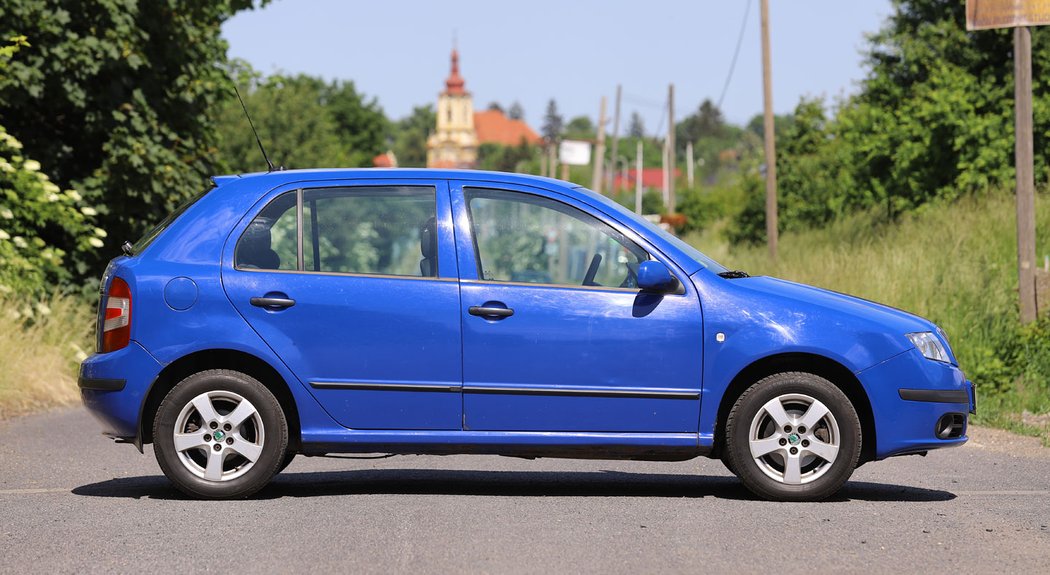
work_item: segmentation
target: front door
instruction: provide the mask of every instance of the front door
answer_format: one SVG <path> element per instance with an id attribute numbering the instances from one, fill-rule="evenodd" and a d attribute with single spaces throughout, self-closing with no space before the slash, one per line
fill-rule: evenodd
<path id="1" fill-rule="evenodd" d="M 697 432 L 702 352 L 702 322 L 698 296 L 686 276 L 630 232 L 614 226 L 573 201 L 553 193 L 526 187 L 483 188 L 453 183 L 461 280 L 464 368 L 464 429 L 473 430 L 585 432 Z M 635 287 L 635 273 L 640 262 L 657 258 L 670 265 L 683 284 L 680 293 L 659 295 L 642 293 Z"/>
<path id="2" fill-rule="evenodd" d="M 462 383 L 459 300 L 447 183 L 428 181 L 385 182 L 381 181 L 306 186 L 271 195 L 267 204 L 232 236 L 224 254 L 223 284 L 235 307 L 340 425 L 360 429 L 461 429 L 461 389 Z"/>

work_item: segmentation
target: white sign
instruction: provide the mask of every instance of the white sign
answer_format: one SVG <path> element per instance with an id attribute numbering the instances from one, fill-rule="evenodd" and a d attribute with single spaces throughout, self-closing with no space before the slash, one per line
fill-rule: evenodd
<path id="1" fill-rule="evenodd" d="M 559 149 L 559 161 L 563 164 L 580 166 L 585 165 L 589 165 L 591 160 L 591 143 L 584 141 L 565 140 L 561 142 Z"/>

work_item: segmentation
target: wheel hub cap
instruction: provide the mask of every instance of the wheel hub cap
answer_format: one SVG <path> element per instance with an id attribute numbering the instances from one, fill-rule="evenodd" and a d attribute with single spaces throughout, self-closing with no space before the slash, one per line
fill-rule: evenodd
<path id="1" fill-rule="evenodd" d="M 224 439 L 225 435 L 226 434 L 222 431 L 218 431 L 218 430 L 213 433 L 213 438 L 217 441 L 221 441 Z"/>
<path id="2" fill-rule="evenodd" d="M 792 433 L 793 434 L 789 435 L 788 440 L 791 445 L 796 445 L 800 442 L 800 438 L 798 434 Z M 216 438 L 221 439 L 221 436 Z"/>

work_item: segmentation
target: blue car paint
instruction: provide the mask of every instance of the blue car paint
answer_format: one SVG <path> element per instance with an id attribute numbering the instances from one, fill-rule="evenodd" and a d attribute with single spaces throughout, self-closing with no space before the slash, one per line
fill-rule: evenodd
<path id="1" fill-rule="evenodd" d="M 218 349 L 239 351 L 267 363 L 286 382 L 301 423 L 303 453 L 348 451 L 521 453 L 582 456 L 572 447 L 591 446 L 597 455 L 668 458 L 711 453 L 724 394 L 739 373 L 762 359 L 787 353 L 808 354 L 836 362 L 854 374 L 862 386 L 876 423 L 874 458 L 962 444 L 967 437 L 939 441 L 934 434 L 934 423 L 942 414 L 967 411 L 969 405 L 904 401 L 897 389 L 970 389 L 958 365 L 934 362 L 921 356 L 904 334 L 938 329 L 926 320 L 871 302 L 772 278 L 724 279 L 607 198 L 561 181 L 522 175 L 436 170 L 312 170 L 217 178 L 218 187 L 190 207 L 141 253 L 113 260 L 103 286 L 115 275 L 127 280 L 133 295 L 131 346 L 117 352 L 91 355 L 82 366 L 81 377 L 126 380 L 123 391 L 82 390 L 86 406 L 99 417 L 108 436 L 142 441 L 145 398 L 165 367 L 196 353 Z M 302 188 L 424 181 L 438 189 L 440 279 L 430 280 L 232 270 L 235 240 L 265 203 L 284 191 Z M 529 191 L 573 205 L 599 218 L 645 248 L 681 281 L 684 293 L 658 296 L 623 290 L 510 285 L 478 281 L 463 186 Z M 310 287 L 330 294 L 338 281 L 370 291 L 370 301 L 381 307 L 418 298 L 420 307 L 397 320 L 405 324 L 433 312 L 442 318 L 429 332 L 425 327 L 395 348 L 373 347 L 374 359 L 411 365 L 424 344 L 444 345 L 433 358 L 438 368 L 340 376 L 332 359 L 349 352 L 332 344 L 333 330 L 303 328 L 288 338 L 272 320 L 297 308 L 274 312 L 244 305 L 245 296 L 296 289 L 302 299 Z M 446 391 L 383 391 L 311 387 L 319 378 L 447 385 Z M 532 312 L 494 321 L 465 314 L 469 305 L 510 299 Z M 174 278 L 188 278 L 197 287 L 194 304 L 181 309 L 185 295 L 173 306 L 164 295 Z M 427 284 L 460 293 L 440 296 L 431 308 L 420 295 Z M 613 332 L 609 326 L 642 325 L 636 319 L 659 319 L 662 328 Z M 302 314 L 313 320 L 332 314 L 331 304 L 319 300 Z M 389 418 L 354 410 L 362 403 L 399 413 Z M 546 366 L 528 361 L 529 349 L 542 351 Z M 633 391 L 639 396 L 603 396 L 603 391 Z M 607 326 L 594 321 L 602 313 L 616 315 Z M 514 362 L 514 374 L 497 369 L 503 361 Z M 588 374 L 595 365 L 604 365 L 600 373 Z M 444 309 L 458 298 L 457 310 Z M 501 394 L 500 385 L 517 389 Z"/>

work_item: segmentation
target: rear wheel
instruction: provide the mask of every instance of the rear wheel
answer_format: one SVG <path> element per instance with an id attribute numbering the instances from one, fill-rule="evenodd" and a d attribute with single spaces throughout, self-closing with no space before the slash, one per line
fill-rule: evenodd
<path id="1" fill-rule="evenodd" d="M 763 498 L 787 501 L 807 501 L 824 499 L 835 493 L 848 479 L 857 465 L 861 444 L 861 425 L 855 409 L 844 393 L 829 381 L 813 374 L 789 371 L 767 377 L 752 386 L 735 403 L 726 424 L 726 446 L 727 466 L 736 473 L 750 490 Z"/>
<path id="2" fill-rule="evenodd" d="M 225 370 L 210 370 L 189 376 L 173 388 L 160 404 L 154 425 L 154 447 L 156 458 L 166 476 L 182 491 L 194 497 L 214 499 L 247 497 L 267 484 L 285 461 L 288 444 L 288 429 L 283 411 L 274 395 L 258 381 L 243 373 Z"/>

